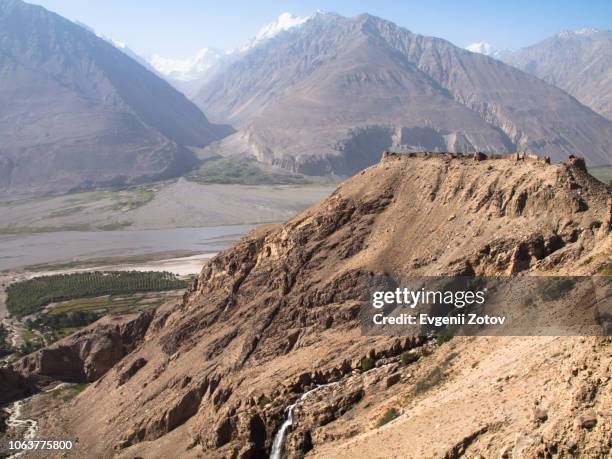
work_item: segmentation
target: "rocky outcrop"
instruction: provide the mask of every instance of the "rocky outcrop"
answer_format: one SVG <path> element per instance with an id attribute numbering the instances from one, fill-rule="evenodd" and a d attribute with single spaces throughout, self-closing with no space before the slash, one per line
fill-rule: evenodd
<path id="1" fill-rule="evenodd" d="M 147 360 L 143 358 L 138 358 L 129 365 L 124 371 L 120 373 L 119 378 L 118 385 L 123 385 L 131 378 L 142 368 L 147 364 Z"/>
<path id="2" fill-rule="evenodd" d="M 0 433 L 4 433 L 6 431 L 7 427 L 6 423 L 10 416 L 10 415 L 6 410 L 2 409 L 0 409 Z"/>
<path id="3" fill-rule="evenodd" d="M 4 405 L 18 399 L 24 398 L 32 394 L 36 391 L 36 387 L 30 379 L 17 372 L 12 367 L 4 367 L 0 369 L 0 406 Z"/>
<path id="4" fill-rule="evenodd" d="M 0 369 L 0 406 L 36 393 L 52 381 L 75 382 L 92 382 L 98 380 L 142 342 L 153 317 L 153 310 L 144 313 L 121 316 L 107 316 L 82 330 L 49 346 L 27 355 L 12 365 Z M 120 384 L 124 383 L 146 364 L 146 360 L 138 359 L 120 375 Z"/>
<path id="5" fill-rule="evenodd" d="M 58 342 L 24 357 L 13 366 L 16 372 L 30 379 L 43 380 L 48 378 L 56 380 L 71 382 L 95 382 L 126 355 L 136 348 L 142 341 L 153 317 L 153 311 L 134 315 L 115 317 L 106 317 L 96 322 L 90 326 Z M 137 371 L 133 369 L 127 373 Z"/>

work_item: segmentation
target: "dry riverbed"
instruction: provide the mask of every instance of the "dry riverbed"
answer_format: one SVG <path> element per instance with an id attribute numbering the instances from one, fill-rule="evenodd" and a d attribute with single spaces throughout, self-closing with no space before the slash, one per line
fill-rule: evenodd
<path id="1" fill-rule="evenodd" d="M 0 223 L 0 234 L 25 234 L 37 232 L 68 231 L 92 231 L 126 229 L 150 229 L 204 227 L 249 224 L 284 221 L 331 193 L 335 188 L 335 184 L 287 185 L 260 185 L 254 186 L 238 185 L 202 184 L 183 179 L 157 183 L 118 190 L 103 190 L 42 197 L 0 198 L 0 211 L 3 217 Z"/>

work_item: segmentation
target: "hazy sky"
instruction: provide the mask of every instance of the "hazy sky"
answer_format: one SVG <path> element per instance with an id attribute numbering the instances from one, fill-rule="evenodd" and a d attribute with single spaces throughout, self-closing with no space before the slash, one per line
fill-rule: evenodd
<path id="1" fill-rule="evenodd" d="M 480 0 L 356 1 L 345 0 L 323 1 L 312 0 L 288 1 L 150 0 L 35 0 L 32 1 L 73 20 L 78 20 L 94 28 L 97 32 L 123 42 L 142 55 L 158 54 L 171 58 L 187 58 L 204 46 L 231 49 L 247 41 L 264 25 L 272 21 L 284 11 L 300 16 L 308 16 L 318 9 L 353 16 L 366 12 L 392 21 L 416 33 L 442 37 L 461 47 L 479 41 L 487 41 L 497 48 L 518 48 L 529 45 L 565 29 L 593 28 L 612 29 L 612 0 L 573 1 L 554 0 L 520 0 L 514 1 Z"/>

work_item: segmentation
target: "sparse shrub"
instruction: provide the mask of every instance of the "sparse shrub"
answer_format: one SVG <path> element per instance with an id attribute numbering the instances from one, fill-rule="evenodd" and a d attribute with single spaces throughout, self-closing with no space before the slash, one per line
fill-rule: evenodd
<path id="1" fill-rule="evenodd" d="M 429 390 L 442 382 L 445 377 L 445 372 L 452 362 L 458 355 L 456 352 L 452 352 L 444 358 L 445 359 L 441 362 L 427 374 L 421 376 L 414 386 L 414 395 L 418 395 L 428 391 Z"/>
<path id="2" fill-rule="evenodd" d="M 417 361 L 420 357 L 419 354 L 410 352 L 404 352 L 403 354 L 402 352 L 400 359 L 401 365 L 406 366 Z"/>
<path id="3" fill-rule="evenodd" d="M 442 369 L 436 367 L 428 374 L 417 381 L 414 387 L 415 395 L 418 395 L 427 391 L 432 388 L 438 384 L 442 381 L 444 377 Z"/>
<path id="4" fill-rule="evenodd" d="M 612 276 L 612 262 L 608 262 L 599 269 L 598 274 L 604 276 Z"/>
<path id="5" fill-rule="evenodd" d="M 527 296 L 522 299 L 522 303 L 521 303 L 523 308 L 527 308 L 535 306 L 535 304 L 534 300 L 531 296 Z"/>
<path id="6" fill-rule="evenodd" d="M 304 176 L 295 174 L 283 174 L 268 172 L 258 167 L 257 160 L 253 157 L 243 157 L 231 156 L 222 158 L 209 159 L 187 174 L 186 178 L 192 181 L 205 184 L 217 183 L 224 184 L 265 185 L 302 185 L 310 183 Z"/>
<path id="7" fill-rule="evenodd" d="M 9 334 L 8 332 L 0 322 L 0 358 L 5 356 L 6 355 L 11 353 L 11 347 L 8 341 Z"/>
<path id="8" fill-rule="evenodd" d="M 85 383 L 76 383 L 78 384 L 73 384 L 54 390 L 49 394 L 51 398 L 63 400 L 61 401 L 66 402 L 82 393 L 89 385 Z"/>
<path id="9" fill-rule="evenodd" d="M 258 401 L 258 406 L 261 408 L 263 408 L 271 402 L 270 398 L 268 397 L 265 394 L 261 396 Z"/>
<path id="10" fill-rule="evenodd" d="M 590 226 L 591 231 L 594 233 L 601 228 L 602 224 L 602 222 L 600 221 L 594 221 Z"/>
<path id="11" fill-rule="evenodd" d="M 397 418 L 400 414 L 398 410 L 394 408 L 389 408 L 385 413 L 378 421 L 377 423 L 377 427 L 380 427 L 388 423 Z"/>
<path id="12" fill-rule="evenodd" d="M 440 346 L 445 343 L 451 340 L 452 338 L 452 336 L 448 335 L 441 335 L 436 337 L 436 342 L 438 346 Z"/>
<path id="13" fill-rule="evenodd" d="M 363 357 L 361 360 L 361 368 L 363 371 L 367 371 L 373 368 L 374 368 L 374 360 L 368 357 Z"/>
<path id="14" fill-rule="evenodd" d="M 29 341 L 25 341 L 20 347 L 19 346 L 18 353 L 20 356 L 24 356 L 36 351 L 44 346 L 42 344 L 40 341 L 28 340 Z"/>

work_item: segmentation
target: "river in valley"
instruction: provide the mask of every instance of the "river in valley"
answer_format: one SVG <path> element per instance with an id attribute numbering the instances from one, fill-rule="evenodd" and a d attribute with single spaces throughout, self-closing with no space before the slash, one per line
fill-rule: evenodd
<path id="1" fill-rule="evenodd" d="M 17 269 L 32 265 L 57 262 L 94 260 L 105 258 L 124 258 L 154 254 L 186 251 L 202 253 L 213 253 L 226 248 L 256 225 L 231 225 L 210 227 L 149 230 L 87 231 L 72 231 L 26 234 L 0 235 L 0 271 Z"/>
<path id="2" fill-rule="evenodd" d="M 24 429 L 23 436 L 20 440 L 24 442 L 32 440 L 36 440 L 36 435 L 38 431 L 38 421 L 34 419 L 28 419 L 22 417 L 23 406 L 37 395 L 36 394 L 32 396 L 15 402 L 5 410 L 9 413 L 9 417 L 6 422 L 6 426 L 11 429 Z M 43 393 L 50 393 L 73 385 L 69 383 L 59 383 L 55 387 L 43 391 Z M 24 455 L 27 451 L 20 451 L 8 456 L 8 459 L 15 459 Z"/>

